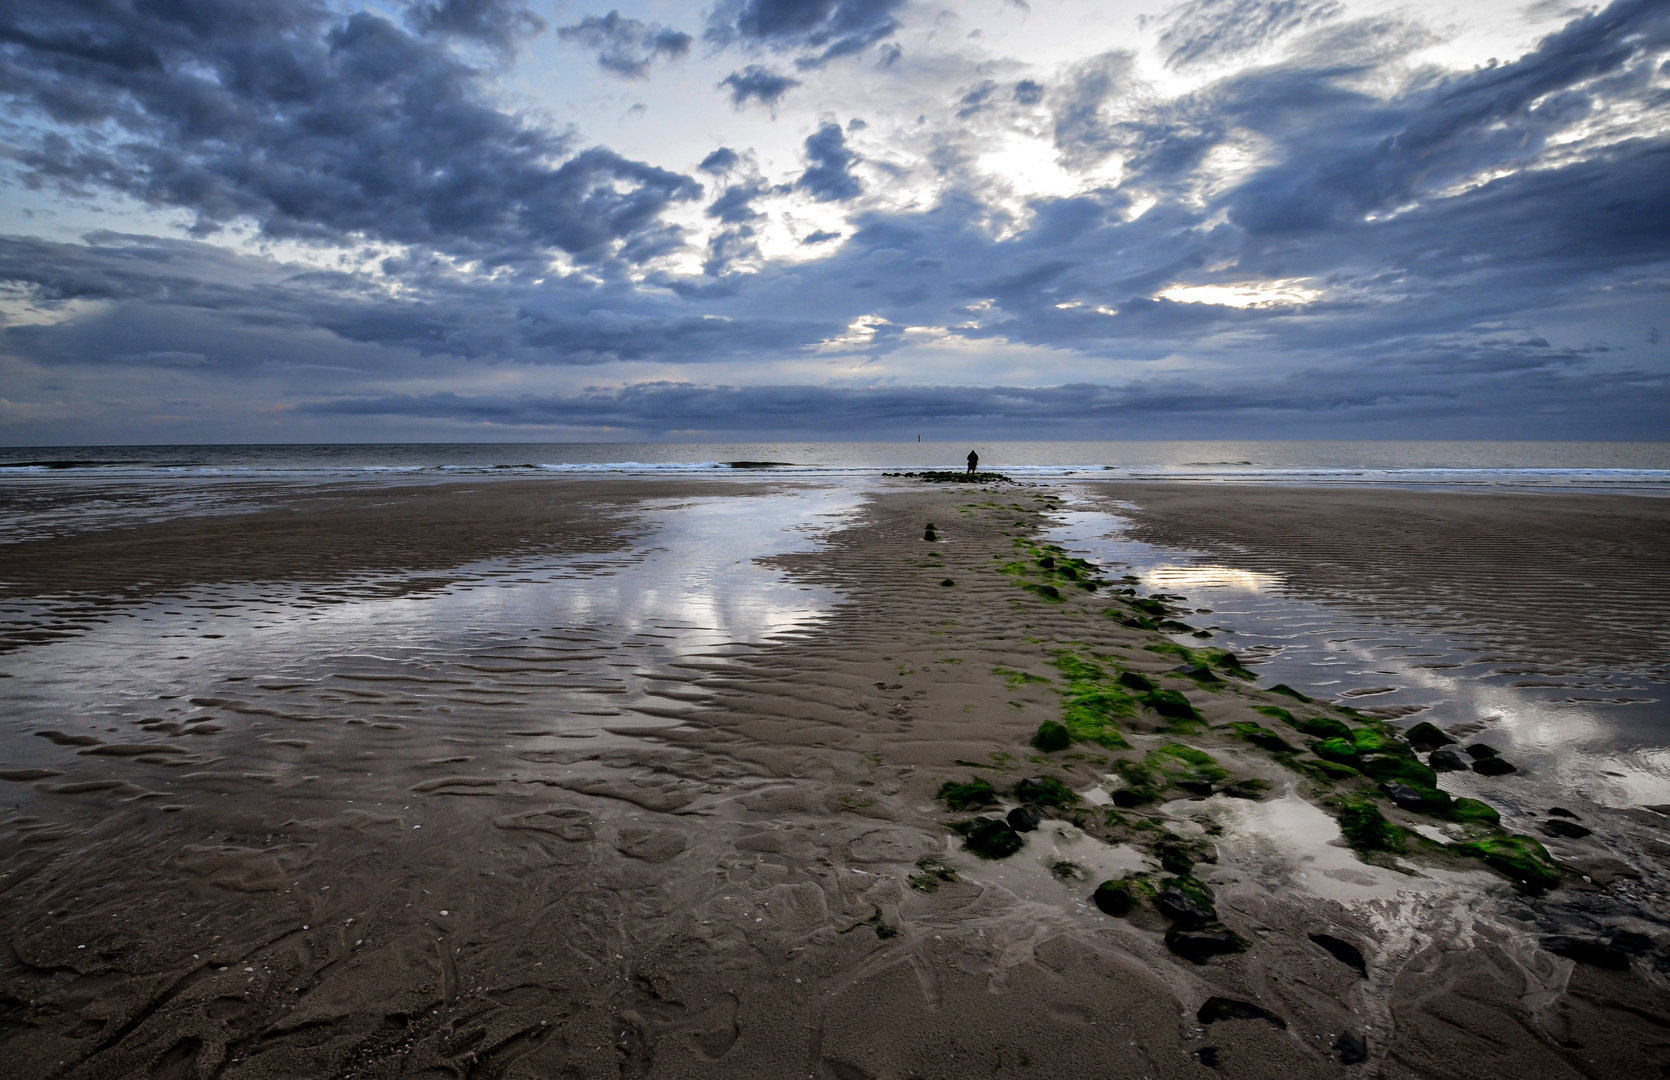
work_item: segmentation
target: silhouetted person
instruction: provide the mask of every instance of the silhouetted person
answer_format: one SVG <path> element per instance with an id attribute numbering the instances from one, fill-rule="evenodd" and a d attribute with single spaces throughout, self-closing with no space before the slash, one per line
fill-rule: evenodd
<path id="1" fill-rule="evenodd" d="M 978 455 L 975 451 L 971 450 L 968 455 L 967 460 L 967 475 L 975 475 L 979 459 Z"/>

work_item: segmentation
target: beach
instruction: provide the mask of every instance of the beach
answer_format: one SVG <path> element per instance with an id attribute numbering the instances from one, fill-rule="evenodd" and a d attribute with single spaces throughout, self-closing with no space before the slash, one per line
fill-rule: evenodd
<path id="1" fill-rule="evenodd" d="M 1670 938 L 1662 757 L 1670 503 L 1635 496 L 1142 484 L 1086 478 L 983 484 L 781 476 L 765 470 L 720 478 L 546 477 L 413 483 L 243 484 L 194 507 L 92 528 L 52 527 L 0 546 L 4 692 L 0 914 L 11 948 L 0 959 L 0 1030 L 14 1075 L 34 1077 L 946 1077 L 1074 1074 L 1119 1077 L 1606 1077 L 1659 1075 L 1670 1063 Z M 1309 645 L 1259 629 L 1351 619 L 1404 627 L 1328 679 L 1297 685 Z M 1428 717 L 1454 748 L 1485 743 L 1514 771 L 1447 770 L 1423 783 L 1434 747 L 1400 735 Z M 1451 715 L 1457 695 L 1410 673 L 1453 674 L 1477 660 L 1477 711 Z M 1583 758 L 1544 730 L 1547 717 L 1589 717 Z M 1619 778 L 1583 786 L 1561 769 L 1576 761 Z"/>

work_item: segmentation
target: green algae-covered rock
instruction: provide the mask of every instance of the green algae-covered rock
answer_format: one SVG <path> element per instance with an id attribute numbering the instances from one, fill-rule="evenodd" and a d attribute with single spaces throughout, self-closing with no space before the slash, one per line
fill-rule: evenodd
<path id="1" fill-rule="evenodd" d="M 937 797 L 946 803 L 950 809 L 958 811 L 976 807 L 996 805 L 997 793 L 987 781 L 978 778 L 962 784 L 947 780 L 938 791 Z"/>
<path id="2" fill-rule="evenodd" d="M 1311 747 L 1312 752 L 1319 758 L 1351 766 L 1360 769 L 1363 764 L 1357 753 L 1355 746 L 1351 741 L 1343 738 L 1327 738 L 1314 743 Z"/>
<path id="3" fill-rule="evenodd" d="M 951 826 L 964 836 L 964 848 L 981 859 L 994 860 L 1005 858 L 1020 850 L 1025 845 L 1022 837 L 1002 819 L 979 818 Z"/>
<path id="4" fill-rule="evenodd" d="M 1342 833 L 1349 846 L 1358 851 L 1383 851 L 1394 852 L 1403 850 L 1407 831 L 1389 822 L 1367 798 L 1353 797 L 1342 801 L 1339 821 Z"/>
<path id="5" fill-rule="evenodd" d="M 1065 725 L 1052 721 L 1044 721 L 1039 726 L 1031 741 L 1032 746 L 1045 753 L 1052 753 L 1067 749 L 1071 744 L 1071 737 Z"/>
<path id="6" fill-rule="evenodd" d="M 1511 835 L 1484 839 L 1453 846 L 1451 850 L 1463 855 L 1477 858 L 1515 882 L 1522 891 L 1535 894 L 1545 892 L 1559 885 L 1561 880 L 1560 871 L 1547 851 L 1538 841 L 1524 835 Z"/>
<path id="7" fill-rule="evenodd" d="M 1500 813 L 1488 804 L 1474 798 L 1463 797 L 1454 799 L 1451 805 L 1449 815 L 1454 820 L 1464 822 L 1476 822 L 1492 825 L 1498 825 L 1500 821 Z"/>
<path id="8" fill-rule="evenodd" d="M 1334 718 L 1316 717 L 1299 722 L 1296 726 L 1301 733 L 1319 739 L 1338 739 L 1351 744 L 1354 736 L 1348 725 Z"/>

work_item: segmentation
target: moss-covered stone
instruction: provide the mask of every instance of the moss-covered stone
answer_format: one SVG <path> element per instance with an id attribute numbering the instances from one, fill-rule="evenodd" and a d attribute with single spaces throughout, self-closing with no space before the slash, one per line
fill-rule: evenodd
<path id="1" fill-rule="evenodd" d="M 1421 752 L 1426 752 L 1447 745 L 1455 744 L 1456 740 L 1431 723 L 1424 721 L 1411 727 L 1405 734 L 1406 739 L 1412 747 Z"/>
<path id="2" fill-rule="evenodd" d="M 1363 760 L 1359 770 L 1377 781 L 1399 781 L 1416 787 L 1429 789 L 1437 787 L 1436 772 L 1412 757 L 1377 754 Z"/>
<path id="3" fill-rule="evenodd" d="M 1125 917 L 1140 904 L 1149 900 L 1156 894 L 1156 890 L 1146 878 L 1138 876 L 1104 881 L 1094 891 L 1091 898 L 1099 910 L 1113 917 Z"/>
<path id="4" fill-rule="evenodd" d="M 1454 820 L 1462 822 L 1476 822 L 1494 826 L 1500 823 L 1500 813 L 1488 804 L 1476 799 L 1465 797 L 1453 799 L 1448 815 Z"/>
<path id="5" fill-rule="evenodd" d="M 953 824 L 952 829 L 964 836 L 964 848 L 981 859 L 996 860 L 1008 857 L 1024 847 L 1024 839 L 1002 819 L 978 818 Z"/>
<path id="6" fill-rule="evenodd" d="M 1523 834 L 1488 838 L 1452 846 L 1457 853 L 1479 859 L 1513 881 L 1524 892 L 1538 894 L 1558 886 L 1561 881 L 1560 871 L 1550 855 L 1538 841 Z"/>
<path id="7" fill-rule="evenodd" d="M 1317 757 L 1361 770 L 1363 763 L 1356 750 L 1354 743 L 1346 739 L 1338 738 L 1327 738 L 1313 743 L 1310 748 Z"/>
<path id="8" fill-rule="evenodd" d="M 1183 694 L 1173 690 L 1157 689 L 1142 696 L 1140 700 L 1161 715 L 1170 718 L 1197 721 L 1202 719 L 1199 713 Z"/>
<path id="9" fill-rule="evenodd" d="M 1013 793 L 1016 799 L 1023 803 L 1039 806 L 1061 808 L 1069 807 L 1081 801 L 1079 795 L 1055 777 L 1025 778 L 1016 784 Z"/>
<path id="10" fill-rule="evenodd" d="M 1354 744 L 1352 729 L 1342 721 L 1327 717 L 1314 717 L 1299 722 L 1295 725 L 1301 733 L 1319 739 L 1340 739 Z"/>
<path id="11" fill-rule="evenodd" d="M 1314 700 L 1284 683 L 1280 683 L 1268 688 L 1268 692 L 1287 696 L 1293 698 L 1299 701 L 1308 703 Z"/>
<path id="12" fill-rule="evenodd" d="M 1282 722 L 1290 727 L 1299 728 L 1299 722 L 1289 710 L 1276 706 L 1260 705 L 1262 706 L 1254 706 L 1254 711 Z"/>
<path id="13" fill-rule="evenodd" d="M 947 780 L 938 791 L 937 797 L 946 803 L 949 808 L 955 811 L 995 805 L 999 799 L 997 793 L 988 782 L 983 779 L 977 778 L 962 784 Z"/>
<path id="14" fill-rule="evenodd" d="M 1233 723 L 1230 728 L 1240 737 L 1258 747 L 1274 752 L 1291 752 L 1295 749 L 1290 745 L 1276 732 L 1256 723 L 1243 721 Z"/>
<path id="15" fill-rule="evenodd" d="M 1045 753 L 1059 752 L 1068 748 L 1071 744 L 1071 737 L 1066 725 L 1053 721 L 1043 721 L 1030 741 L 1032 746 Z"/>
<path id="16" fill-rule="evenodd" d="M 1343 836 L 1349 846 L 1358 851 L 1380 851 L 1395 852 L 1404 850 L 1408 832 L 1386 820 L 1379 810 L 1366 798 L 1355 796 L 1341 800 L 1339 822 Z"/>

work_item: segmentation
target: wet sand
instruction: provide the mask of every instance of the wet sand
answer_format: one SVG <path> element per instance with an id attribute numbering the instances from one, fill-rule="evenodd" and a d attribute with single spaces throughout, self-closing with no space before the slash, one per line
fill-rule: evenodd
<path id="1" fill-rule="evenodd" d="M 1373 614 L 1431 626 L 1527 661 L 1585 665 L 1670 679 L 1670 500 L 1650 497 L 1216 485 L 1087 484 L 1102 499 L 1135 503 L 1133 537 L 1151 543 L 1202 551 L 1247 569 L 1281 574 L 1293 591 Z"/>
<path id="2" fill-rule="evenodd" d="M 970 1077 L 1647 1076 L 1670 1064 L 1661 892 L 1665 818 L 1642 810 L 1607 835 L 1635 862 L 1610 885 L 1569 872 L 1548 896 L 1525 896 L 1481 863 L 1419 848 L 1360 860 L 1340 846 L 1327 802 L 1342 792 L 1272 758 L 1232 726 L 1275 723 L 1256 706 L 1323 714 L 1226 672 L 1207 680 L 1179 673 L 1172 637 L 1125 624 L 1136 612 L 1109 587 L 1084 591 L 1025 546 L 1058 506 L 1041 487 L 973 491 L 903 483 L 881 487 L 816 550 L 768 560 L 789 580 L 839 597 L 823 618 L 739 647 L 640 661 L 661 631 L 609 640 L 594 626 L 541 624 L 445 663 L 362 659 L 299 679 L 269 677 L 260 660 L 156 702 L 129 727 L 69 714 L 43 738 L 8 729 L 5 800 L 17 808 L 0 835 L 0 918 L 11 948 L 0 960 L 0 1036 L 17 1075 L 92 1077 Z M 145 589 L 255 588 L 274 608 L 303 594 L 344 606 L 500 556 L 585 555 L 624 574 L 639 499 L 742 496 L 750 487 L 553 482 L 359 493 L 335 504 L 294 501 L 253 515 L 155 524 L 0 557 L 13 604 L 137 603 Z M 1087 901 L 1098 880 L 1158 867 L 1166 849 L 1187 855 L 1244 951 L 1194 964 L 1166 946 L 1167 920 L 1149 906 L 1115 919 Z M 1027 745 L 1040 723 L 1062 718 L 1073 662 L 1140 674 L 1185 698 L 1204 720 L 1182 723 L 1141 707 L 1117 718 L 1127 750 L 1084 742 L 1046 755 Z M 1016 781 L 1055 777 L 1082 801 L 1051 809 L 1018 854 L 988 862 L 969 853 L 948 826 L 972 818 L 937 797 L 944 783 L 986 779 L 1010 809 Z M 1173 786 L 1137 807 L 1108 807 L 1116 766 L 1182 743 L 1216 759 L 1212 793 Z M 1647 934 L 1621 967 L 1556 957 L 1542 946 L 1550 931 Z M 1316 944 L 1314 934 L 1354 943 L 1365 959 L 1361 972 Z M 55 642 L 89 632 L 52 615 Z M 596 682 L 611 664 L 632 672 L 629 685 Z M 111 672 L 107 697 L 121 697 L 130 673 Z M 1387 804 L 1386 819 L 1413 827 L 1421 820 Z"/>

